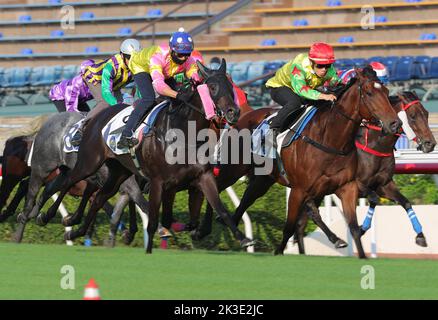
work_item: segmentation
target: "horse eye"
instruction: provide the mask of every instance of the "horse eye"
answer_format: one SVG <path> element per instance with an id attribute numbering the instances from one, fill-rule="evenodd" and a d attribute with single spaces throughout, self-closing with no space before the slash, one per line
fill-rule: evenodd
<path id="1" fill-rule="evenodd" d="M 366 93 L 369 97 L 373 96 L 372 92 L 368 91 Z"/>
<path id="2" fill-rule="evenodd" d="M 217 96 L 219 92 L 219 86 L 216 84 L 211 84 L 209 87 L 211 95 L 213 96 Z"/>

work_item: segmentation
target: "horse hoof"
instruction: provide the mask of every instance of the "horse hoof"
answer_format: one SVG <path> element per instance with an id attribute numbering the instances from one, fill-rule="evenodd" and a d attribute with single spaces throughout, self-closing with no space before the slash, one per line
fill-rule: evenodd
<path id="1" fill-rule="evenodd" d="M 428 246 L 425 238 L 424 235 L 417 235 L 416 237 L 416 241 L 415 241 L 417 245 L 422 247 L 426 247 Z"/>
<path id="2" fill-rule="evenodd" d="M 340 239 L 338 239 L 335 243 L 335 248 L 338 249 L 347 247 L 348 245 L 344 240 Z"/>
<path id="3" fill-rule="evenodd" d="M 240 241 L 240 244 L 242 248 L 246 248 L 247 247 L 252 246 L 256 243 L 255 242 L 254 240 L 247 239 L 249 238 L 244 238 L 244 239 Z"/>
<path id="4" fill-rule="evenodd" d="M 122 241 L 123 241 L 125 245 L 130 245 L 134 239 L 133 235 L 128 231 L 130 230 L 124 230 L 122 233 L 121 238 L 122 236 Z"/>
<path id="5" fill-rule="evenodd" d="M 42 226 L 46 226 L 47 224 L 47 222 L 45 222 L 43 217 L 40 213 L 36 218 L 35 222 L 36 222 L 37 225 Z"/>

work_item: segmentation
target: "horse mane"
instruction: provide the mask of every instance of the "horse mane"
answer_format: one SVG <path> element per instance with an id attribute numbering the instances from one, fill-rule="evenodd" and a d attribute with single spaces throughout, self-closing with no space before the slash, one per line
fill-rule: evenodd
<path id="1" fill-rule="evenodd" d="M 12 133 L 10 137 L 10 138 L 22 136 L 32 136 L 36 134 L 41 128 L 42 126 L 50 116 L 49 114 L 44 114 L 46 115 L 41 115 L 34 118 L 26 125 L 22 127 L 15 129 Z"/>

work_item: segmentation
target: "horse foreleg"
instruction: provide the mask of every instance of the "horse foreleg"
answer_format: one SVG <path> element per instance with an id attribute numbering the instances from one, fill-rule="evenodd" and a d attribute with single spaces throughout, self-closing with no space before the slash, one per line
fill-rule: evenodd
<path id="1" fill-rule="evenodd" d="M 173 206 L 176 194 L 176 190 L 174 188 L 163 191 L 162 198 L 162 212 L 161 225 L 165 228 L 170 229 L 173 221 Z"/>
<path id="2" fill-rule="evenodd" d="M 129 195 L 124 193 L 119 195 L 119 197 L 114 207 L 110 222 L 110 232 L 108 242 L 108 246 L 113 247 L 115 246 L 116 236 L 118 228 L 124 208 L 128 205 L 129 199 Z"/>
<path id="3" fill-rule="evenodd" d="M 381 196 L 388 199 L 392 200 L 398 203 L 405 209 L 407 213 L 411 223 L 414 230 L 417 234 L 416 239 L 416 244 L 423 247 L 427 247 L 427 243 L 425 237 L 423 233 L 422 227 L 413 209 L 411 204 L 407 198 L 403 196 L 393 180 L 391 180 L 387 185 L 382 186 L 377 189 L 377 193 Z"/>
<path id="4" fill-rule="evenodd" d="M 0 222 L 2 222 L 6 220 L 6 219 L 14 214 L 18 206 L 21 201 L 25 196 L 28 190 L 29 183 L 29 179 L 25 179 L 21 181 L 20 182 L 20 183 L 17 191 L 14 197 L 8 206 L 6 210 L 0 214 Z M 0 209 L 1 211 L 1 207 L 0 205 Z"/>
<path id="5" fill-rule="evenodd" d="M 300 210 L 303 206 L 305 199 L 305 194 L 300 188 L 295 188 L 291 190 L 288 201 L 288 212 L 286 221 L 285 226 L 283 230 L 283 237 L 281 242 L 273 254 L 279 255 L 277 254 L 283 254 L 285 248 L 291 236 L 294 234 L 297 220 Z"/>
<path id="6" fill-rule="evenodd" d="M 212 230 L 213 210 L 213 209 L 209 203 L 207 201 L 207 205 L 205 214 L 202 222 L 200 226 L 191 234 L 192 240 L 198 241 L 202 239 L 206 236 L 210 234 Z"/>
<path id="7" fill-rule="evenodd" d="M 161 207 L 163 188 L 162 181 L 158 179 L 152 179 L 150 183 L 149 204 L 149 219 L 147 228 L 148 236 L 148 242 L 146 250 L 146 253 L 152 253 L 153 237 L 158 227 L 159 213 L 160 205 Z"/>
<path id="8" fill-rule="evenodd" d="M 357 221 L 356 210 L 356 206 L 358 198 L 358 187 L 356 181 L 351 181 L 346 184 L 337 190 L 336 195 L 342 200 L 343 213 L 345 217 L 351 233 L 356 245 L 358 252 L 359 258 L 366 258 L 360 238 L 361 234 Z"/>
<path id="9" fill-rule="evenodd" d="M 276 182 L 273 178 L 267 175 L 254 175 L 250 177 L 248 185 L 245 190 L 244 194 L 239 205 L 236 209 L 235 213 L 232 218 L 236 226 L 238 225 L 243 215 L 248 208 L 258 199 L 267 193 L 267 192 L 272 186 Z"/>
<path id="10" fill-rule="evenodd" d="M 7 200 L 9 197 L 12 191 L 15 187 L 20 181 L 23 177 L 22 176 L 12 175 L 8 175 L 4 174 L 1 184 L 0 189 L 0 213 L 2 209 L 6 204 Z M 4 214 L 0 214 L 0 222 L 3 222 L 9 215 Z"/>
<path id="11" fill-rule="evenodd" d="M 189 207 L 190 219 L 189 223 L 185 226 L 185 230 L 190 231 L 197 229 L 199 225 L 200 215 L 204 197 L 202 193 L 199 189 L 191 187 L 189 189 Z"/>
<path id="12" fill-rule="evenodd" d="M 103 187 L 99 190 L 96 196 L 91 205 L 89 212 L 86 217 L 83 225 L 77 230 L 73 230 L 66 232 L 64 236 L 65 240 L 72 240 L 79 237 L 84 236 L 90 226 L 94 221 L 96 217 L 97 212 L 103 205 L 106 201 L 118 192 L 120 185 L 132 174 L 118 162 L 116 160 L 108 162 L 109 172 L 109 176 Z"/>
<path id="13" fill-rule="evenodd" d="M 379 201 L 379 198 L 377 194 L 373 190 L 369 190 L 367 196 L 369 203 L 370 204 L 366 215 L 362 224 L 360 227 L 361 235 L 364 235 L 366 232 L 371 226 L 372 219 L 375 212 L 375 209 Z"/>
<path id="14" fill-rule="evenodd" d="M 305 228 L 306 228 L 308 220 L 308 216 L 312 210 L 312 209 L 306 206 L 305 208 L 305 212 L 299 216 L 297 223 L 296 230 L 294 234 L 294 243 L 298 244 L 299 253 L 301 254 L 305 254 L 304 239 Z"/>
<path id="15" fill-rule="evenodd" d="M 197 186 L 203 193 L 212 207 L 220 216 L 226 224 L 230 229 L 237 240 L 239 240 L 242 247 L 253 245 L 253 241 L 245 237 L 243 233 L 238 229 L 232 219 L 219 197 L 219 195 L 215 180 L 215 179 L 211 173 L 206 173 L 199 178 L 197 182 Z"/>

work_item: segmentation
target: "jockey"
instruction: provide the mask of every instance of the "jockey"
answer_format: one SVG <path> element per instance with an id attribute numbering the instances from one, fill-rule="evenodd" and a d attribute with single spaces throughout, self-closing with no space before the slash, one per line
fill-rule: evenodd
<path id="1" fill-rule="evenodd" d="M 378 78 L 382 83 L 382 84 L 386 85 L 389 83 L 388 72 L 386 67 L 382 63 L 373 61 L 368 64 L 373 68 L 373 69 L 376 73 Z M 355 70 L 356 69 L 353 68 L 346 70 L 340 70 L 338 71 L 338 75 L 341 80 L 343 84 L 347 84 L 351 78 L 355 77 Z"/>
<path id="2" fill-rule="evenodd" d="M 300 54 L 280 68 L 273 77 L 267 81 L 266 86 L 270 91 L 272 99 L 283 107 L 272 120 L 270 126 L 274 134 L 274 147 L 276 144 L 276 136 L 278 132 L 282 127 L 284 119 L 291 113 L 300 108 L 303 104 L 312 103 L 316 100 L 336 101 L 336 96 L 332 94 L 324 94 L 314 89 L 327 82 L 331 85 L 337 85 L 340 81 L 333 65 L 335 61 L 334 51 L 331 46 L 325 43 L 314 43 L 310 48 L 309 52 Z"/>
<path id="3" fill-rule="evenodd" d="M 71 79 L 67 79 L 57 84 L 52 87 L 49 93 L 49 97 L 56 107 L 59 112 L 86 112 L 91 111 L 86 101 L 92 100 L 93 97 L 88 87 L 82 79 L 82 75 L 86 67 L 94 64 L 94 60 L 85 60 L 81 65 L 81 71 L 78 75 Z"/>
<path id="4" fill-rule="evenodd" d="M 152 46 L 135 53 L 132 57 L 129 63 L 129 67 L 132 71 L 134 80 L 137 88 L 140 92 L 141 98 L 134 103 L 135 107 L 128 120 L 122 133 L 120 140 L 117 145 L 118 148 L 132 147 L 138 143 L 133 133 L 142 119 L 151 110 L 154 105 L 155 99 L 155 90 L 159 95 L 170 97 L 183 102 L 188 102 L 194 93 L 190 90 L 183 90 L 178 92 L 172 89 L 165 81 L 179 73 L 184 72 L 187 78 L 200 82 L 200 78 L 195 58 L 191 56 L 194 49 L 194 44 L 191 35 L 180 28 L 177 32 L 173 33 L 168 44 L 164 44 L 159 46 Z"/>
<path id="5" fill-rule="evenodd" d="M 74 146 L 78 146 L 82 138 L 82 132 L 87 122 L 94 117 L 101 111 L 107 107 L 123 102 L 123 96 L 120 90 L 132 81 L 132 75 L 128 65 L 131 57 L 134 52 L 140 51 L 141 47 L 139 41 L 135 39 L 125 39 L 120 46 L 120 52 L 106 60 L 102 60 L 98 61 L 92 65 L 87 67 L 83 75 L 83 79 L 90 91 L 96 101 L 96 105 L 91 112 L 89 112 L 82 126 L 72 138 L 71 143 Z"/>

